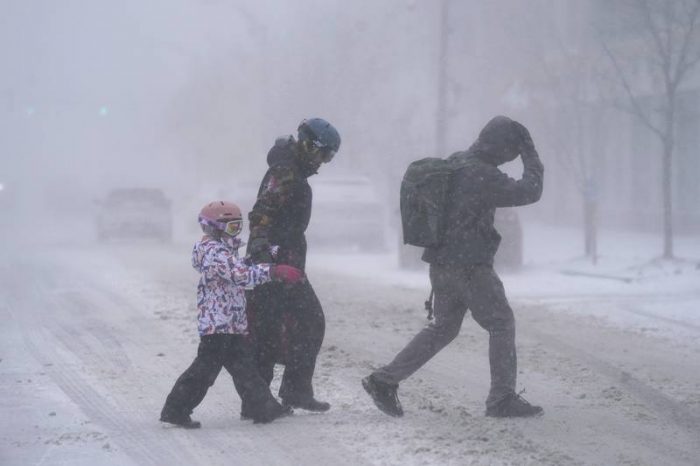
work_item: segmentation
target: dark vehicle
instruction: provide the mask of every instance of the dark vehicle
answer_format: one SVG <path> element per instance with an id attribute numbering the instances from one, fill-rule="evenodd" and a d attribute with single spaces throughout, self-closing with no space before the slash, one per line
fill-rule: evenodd
<path id="1" fill-rule="evenodd" d="M 160 189 L 138 188 L 128 189 L 114 189 L 102 200 L 97 202 L 99 209 L 96 219 L 97 236 L 99 240 L 104 240 L 122 238 L 154 238 L 167 241 L 172 240 L 172 213 L 171 202 Z"/>

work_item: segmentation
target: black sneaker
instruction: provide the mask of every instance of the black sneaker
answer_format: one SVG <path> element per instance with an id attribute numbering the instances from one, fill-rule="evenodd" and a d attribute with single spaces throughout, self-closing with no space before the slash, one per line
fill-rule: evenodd
<path id="1" fill-rule="evenodd" d="M 403 416 L 403 410 L 397 394 L 398 384 L 389 384 L 378 381 L 371 375 L 362 379 L 362 385 L 365 390 L 372 398 L 376 406 L 383 412 L 391 416 L 398 417 Z"/>
<path id="2" fill-rule="evenodd" d="M 491 417 L 529 417 L 541 415 L 543 414 L 543 407 L 532 405 L 518 393 L 513 392 L 507 396 L 496 405 L 488 407 L 485 415 Z"/>
<path id="3" fill-rule="evenodd" d="M 280 405 L 276 400 L 267 402 L 263 413 L 258 415 L 252 415 L 247 418 L 252 419 L 255 424 L 262 423 L 269 423 L 279 418 L 294 414 L 293 413 L 292 407 Z M 243 412 L 241 415 L 243 419 Z"/>
<path id="4" fill-rule="evenodd" d="M 311 398 L 301 399 L 283 399 L 282 402 L 283 405 L 289 407 L 303 409 L 308 411 L 319 412 L 324 412 L 329 410 L 331 406 L 329 403 L 317 400 L 312 397 Z"/>
<path id="5" fill-rule="evenodd" d="M 188 415 L 181 415 L 161 414 L 160 421 L 163 422 L 179 426 L 188 429 L 197 429 L 201 427 L 201 422 L 190 419 L 192 418 Z"/>

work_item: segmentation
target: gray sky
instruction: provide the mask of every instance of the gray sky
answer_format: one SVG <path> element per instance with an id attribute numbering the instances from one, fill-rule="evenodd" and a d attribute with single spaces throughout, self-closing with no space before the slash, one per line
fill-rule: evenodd
<path id="1" fill-rule="evenodd" d="M 575 181 L 554 144 L 552 125 L 570 122 L 561 117 L 561 108 L 533 108 L 526 89 L 534 83 L 554 102 L 563 102 L 557 86 L 542 85 L 542 67 L 547 55 L 578 50 L 590 24 L 603 10 L 597 1 L 549 0 L 449 1 L 448 33 L 446 154 L 436 154 L 436 122 L 441 2 L 412 0 L 355 1 L 323 0 L 122 0 L 0 0 L 0 182 L 18 189 L 20 202 L 63 199 L 67 202 L 99 196 L 112 186 L 159 186 L 176 200 L 193 198 L 207 186 L 225 187 L 260 179 L 265 168 L 265 153 L 278 135 L 294 133 L 300 119 L 319 115 L 334 123 L 344 137 L 341 152 L 328 171 L 343 171 L 372 176 L 389 200 L 395 200 L 400 178 L 408 162 L 426 156 L 443 156 L 469 146 L 485 122 L 496 114 L 508 114 L 530 127 L 549 173 L 544 201 L 532 208 L 568 212 L 580 203 Z M 631 151 L 645 130 L 625 130 L 611 141 L 589 136 L 578 146 L 592 153 Z M 568 76 L 590 77 L 589 63 L 574 54 Z M 645 143 L 650 167 L 658 161 L 655 146 Z M 608 183 L 608 200 L 619 200 L 618 183 Z M 590 119 L 604 129 L 612 126 L 594 114 Z"/>
<path id="2" fill-rule="evenodd" d="M 276 135 L 294 132 L 300 118 L 322 115 L 340 127 L 345 140 L 343 152 L 361 161 L 377 156 L 367 153 L 367 146 L 384 153 L 408 134 L 387 134 L 388 122 L 402 111 L 405 125 L 422 131 L 415 115 L 425 115 L 434 105 L 431 62 L 436 20 L 434 6 L 417 12 L 416 2 L 357 2 L 347 9 L 336 2 L 309 1 L 232 2 L 183 0 L 142 2 L 130 0 L 121 2 L 67 0 L 61 1 L 4 1 L 0 30 L 2 108 L 0 116 L 4 121 L 3 166 L 11 178 L 40 180 L 50 193 L 66 186 L 91 188 L 115 183 L 180 184 L 183 177 L 206 179 L 226 169 L 245 172 L 263 166 L 264 152 Z M 425 148 L 432 144 L 418 135 Z M 433 128 L 421 128 L 429 136 Z"/>

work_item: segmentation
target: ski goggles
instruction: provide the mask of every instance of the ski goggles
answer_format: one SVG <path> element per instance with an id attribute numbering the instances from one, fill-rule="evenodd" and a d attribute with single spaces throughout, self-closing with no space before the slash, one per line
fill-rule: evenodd
<path id="1" fill-rule="evenodd" d="M 227 222 L 224 225 L 223 232 L 231 236 L 235 236 L 239 234 L 242 230 L 243 224 L 243 219 L 240 219 Z"/>
<path id="2" fill-rule="evenodd" d="M 239 234 L 242 230 L 243 226 L 243 219 L 238 219 L 226 222 L 221 222 L 207 219 L 203 218 L 200 218 L 200 223 L 203 225 L 207 225 L 213 227 L 230 236 L 235 236 Z"/>
<path id="3" fill-rule="evenodd" d="M 320 157 L 321 162 L 326 163 L 330 162 L 334 158 L 336 151 L 324 145 L 319 141 L 315 139 L 312 143 L 314 148 L 314 152 Z"/>

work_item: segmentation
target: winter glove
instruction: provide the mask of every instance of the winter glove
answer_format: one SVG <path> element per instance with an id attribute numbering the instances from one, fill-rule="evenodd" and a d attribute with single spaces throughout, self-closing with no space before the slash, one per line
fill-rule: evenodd
<path id="1" fill-rule="evenodd" d="M 294 284 L 303 281 L 304 275 L 301 270 L 291 266 L 287 265 L 272 265 L 270 273 L 272 280 L 281 282 Z"/>
<path id="2" fill-rule="evenodd" d="M 274 259 L 271 253 L 271 246 L 268 241 L 266 237 L 259 237 L 251 240 L 248 246 L 248 254 L 251 258 L 254 263 L 270 263 L 274 261 Z"/>
<path id="3" fill-rule="evenodd" d="M 535 150 L 535 146 L 528 129 L 520 123 L 516 121 L 513 122 L 521 136 L 521 144 L 520 149 L 522 154 L 527 156 L 532 154 Z"/>

